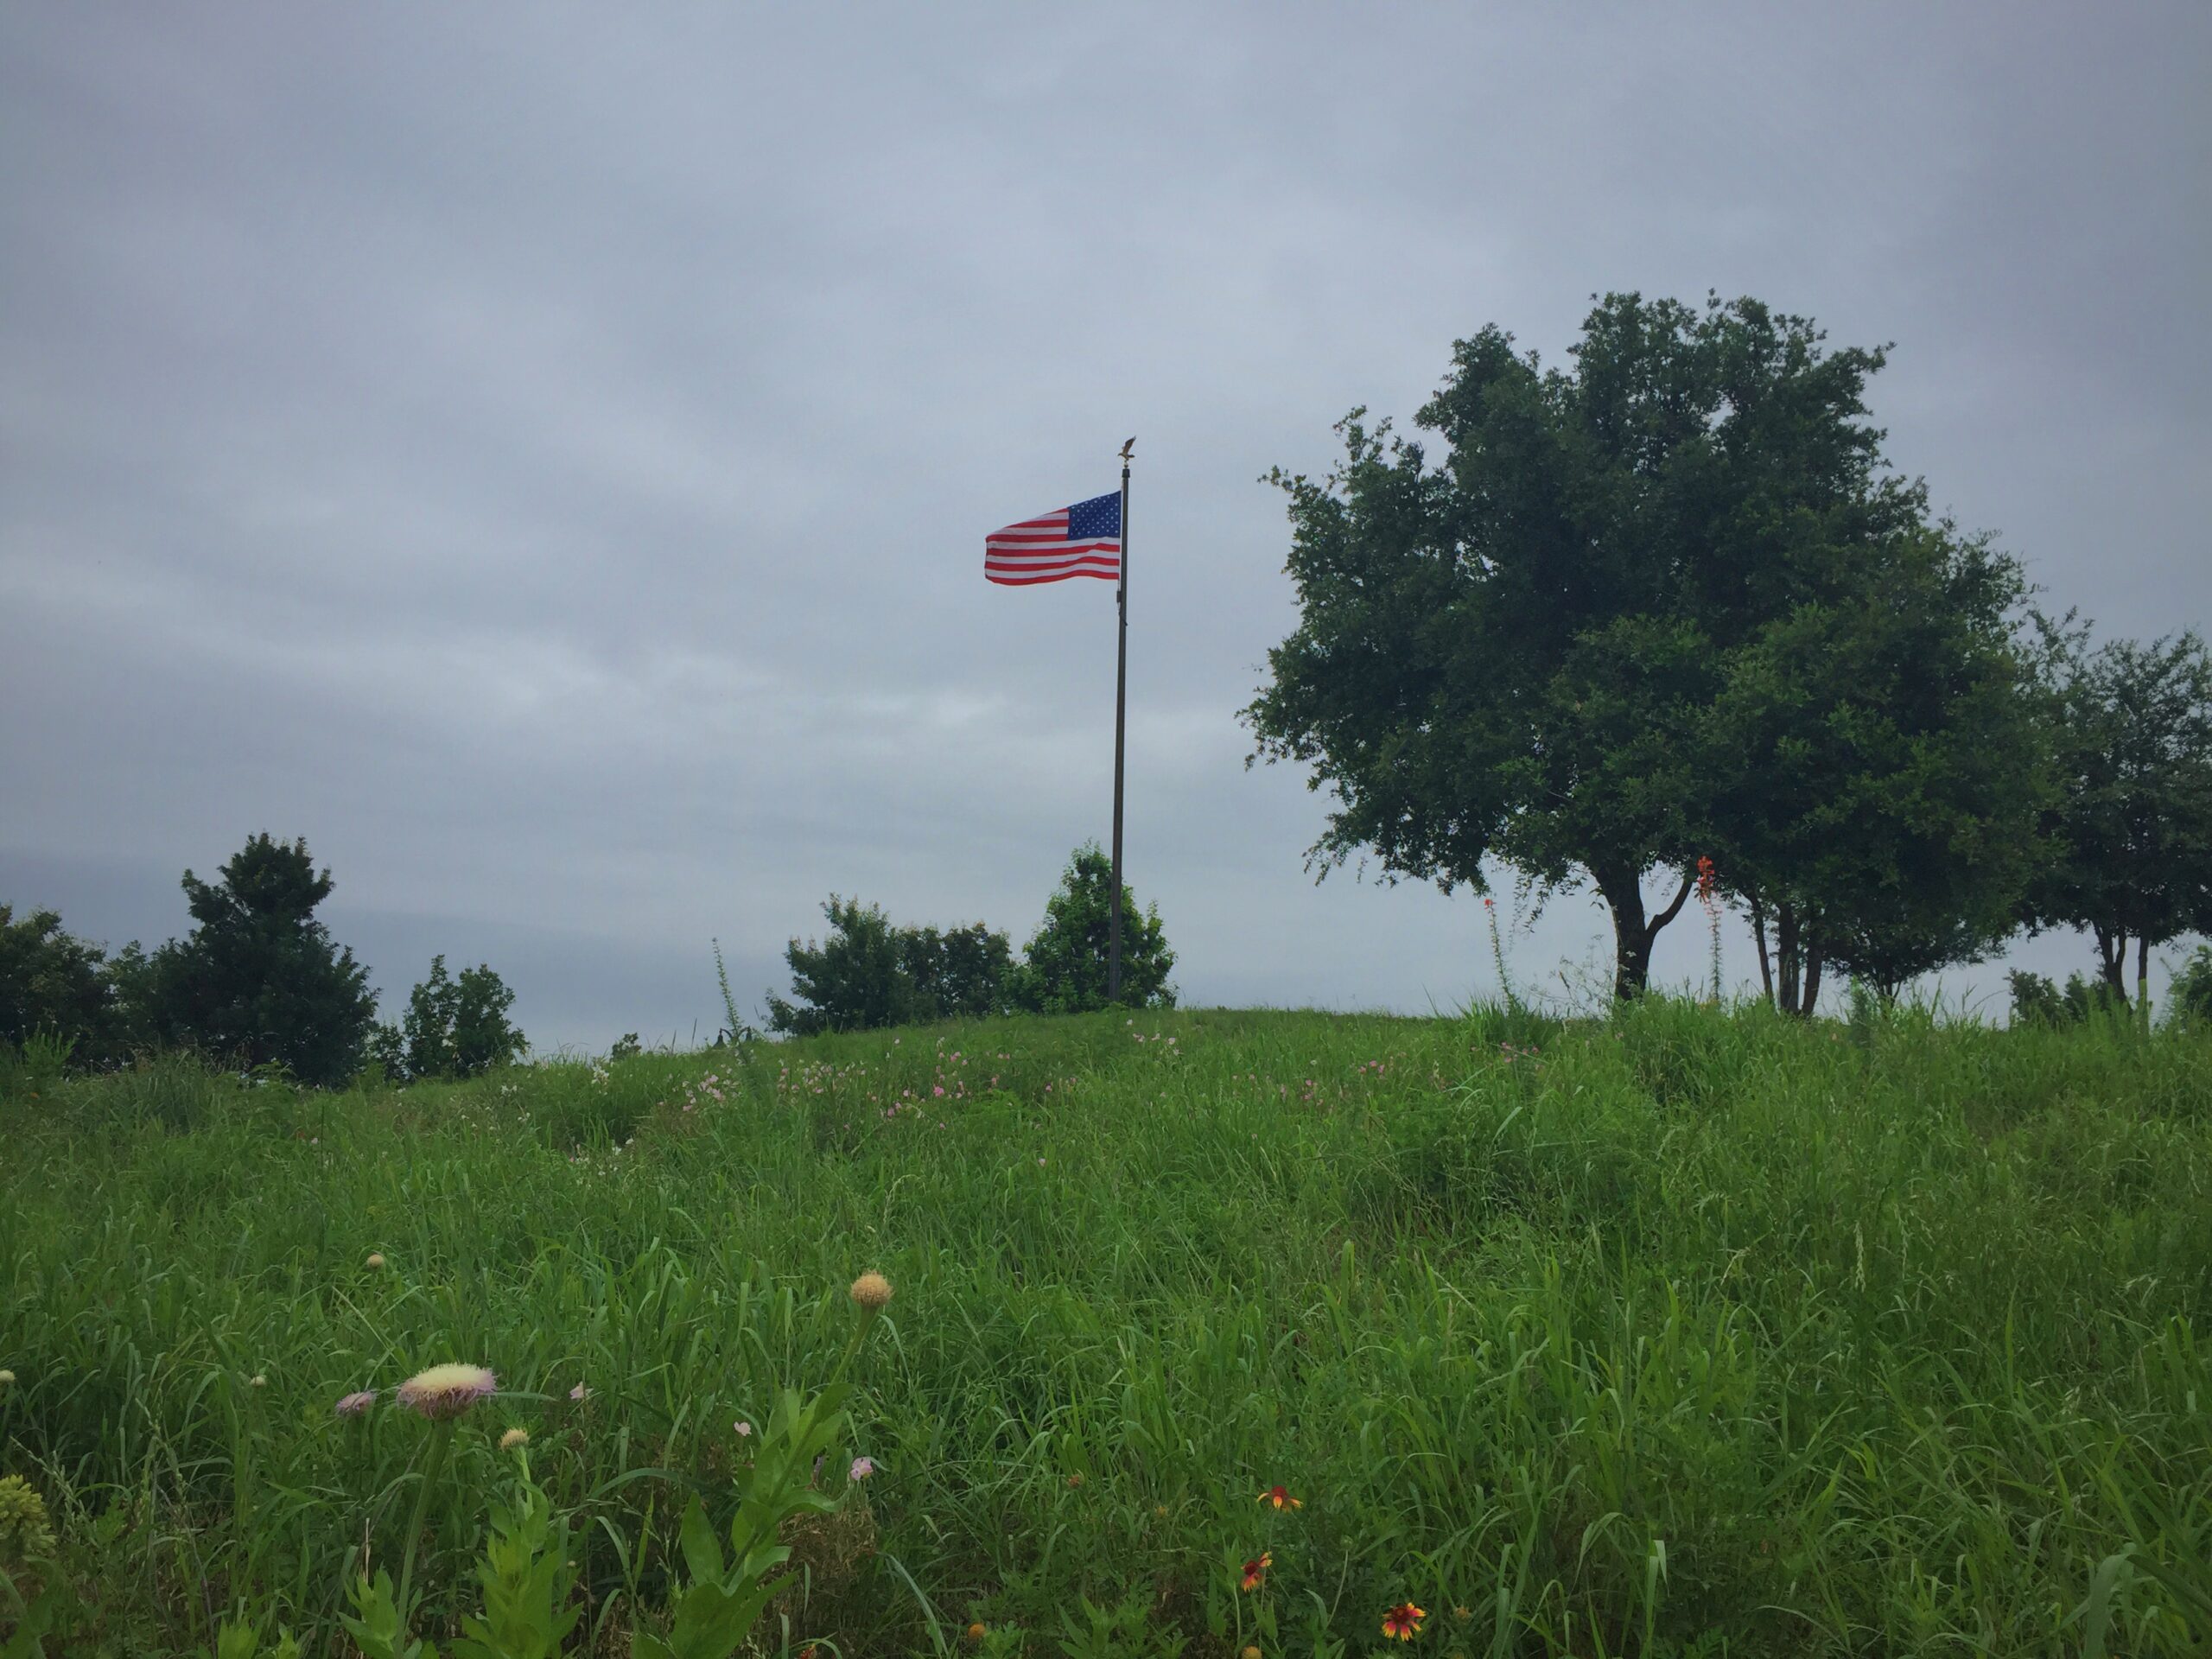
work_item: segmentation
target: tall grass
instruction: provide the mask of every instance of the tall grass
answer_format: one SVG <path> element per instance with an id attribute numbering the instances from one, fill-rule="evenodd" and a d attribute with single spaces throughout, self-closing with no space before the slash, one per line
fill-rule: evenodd
<path id="1" fill-rule="evenodd" d="M 341 1422 L 334 1402 L 449 1357 L 492 1364 L 508 1390 L 452 1441 L 454 1506 L 423 1545 L 432 1625 L 450 1624 L 508 1424 L 528 1425 L 534 1473 L 573 1521 L 586 1637 L 607 1653 L 663 1616 L 683 1503 L 723 1490 L 777 1390 L 828 1375 L 851 1327 L 842 1287 L 862 1268 L 884 1270 L 899 1294 L 851 1373 L 867 1499 L 793 1540 L 804 1579 L 763 1638 L 772 1653 L 819 1639 L 849 1655 L 931 1651 L 979 1622 L 987 1652 L 1332 1653 L 1377 1648 L 1382 1610 L 1411 1599 L 1435 1652 L 1474 1654 L 2191 1654 L 2212 1638 L 2212 1039 L 2110 1027 L 1995 1031 L 1904 1015 L 1832 1027 L 1652 1000 L 1603 1023 L 1550 1021 L 1521 1007 L 1426 1021 L 1225 1011 L 1010 1021 L 510 1071 L 465 1084 L 328 1096 L 242 1087 L 177 1066 L 16 1091 L 0 1106 L 4 1464 L 44 1490 L 102 1629 L 156 1652 L 203 1652 L 226 1613 L 284 1619 L 331 1651 L 346 1573 L 406 1519 L 423 1439 L 389 1414 Z M 1255 1502 L 1281 1482 L 1301 1509 Z"/>

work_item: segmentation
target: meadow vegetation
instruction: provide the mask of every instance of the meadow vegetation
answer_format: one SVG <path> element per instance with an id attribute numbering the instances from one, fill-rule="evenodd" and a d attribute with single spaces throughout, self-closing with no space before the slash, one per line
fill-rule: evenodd
<path id="1" fill-rule="evenodd" d="M 2101 1017 L 1996 1030 L 1875 1008 L 1834 1023 L 1648 997 L 1572 1024 L 1515 1008 L 1440 1020 L 1165 1009 L 1003 1020 L 494 1071 L 465 1081 L 323 1092 L 224 1077 L 175 1058 L 83 1079 L 18 1060 L 0 1076 L 0 1370 L 1 1631 L 37 1599 L 50 1653 L 270 1653 L 282 1624 L 308 1654 L 346 1654 L 363 1571 L 412 1579 L 413 1634 L 446 1652 L 537 1595 L 560 1644 L 460 1651 L 683 1652 L 670 1617 L 713 1567 L 791 1551 L 745 1650 L 762 1653 L 1661 1655 L 2189 1654 L 2212 1640 L 2212 1362 L 2197 1340 L 2212 1307 L 2212 1034 Z M 393 1398 L 397 1384 L 443 1363 L 490 1367 L 498 1391 L 434 1423 Z M 896 1289 L 878 1311 L 848 1290 L 868 1270 Z"/>

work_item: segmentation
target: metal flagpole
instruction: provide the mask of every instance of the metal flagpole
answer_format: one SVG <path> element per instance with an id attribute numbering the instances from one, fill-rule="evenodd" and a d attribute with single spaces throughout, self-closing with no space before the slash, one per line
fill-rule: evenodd
<path id="1" fill-rule="evenodd" d="M 1135 438 L 1130 437 L 1119 451 L 1122 461 L 1120 512 L 1120 550 L 1117 598 L 1119 613 L 1111 863 L 1111 912 L 1109 942 L 1109 1002 L 1119 1002 L 1122 953 L 1123 783 L 1127 658 L 1129 461 Z"/>

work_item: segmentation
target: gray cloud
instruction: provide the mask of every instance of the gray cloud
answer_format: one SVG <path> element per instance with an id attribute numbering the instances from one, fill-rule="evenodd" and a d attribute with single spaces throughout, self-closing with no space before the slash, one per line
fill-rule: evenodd
<path id="1" fill-rule="evenodd" d="M 1354 402 L 1409 417 L 1461 336 L 1492 320 L 1556 355 L 1595 289 L 1751 292 L 1897 353 L 1874 390 L 1893 458 L 1967 524 L 1998 528 L 2056 601 L 2135 634 L 2207 620 L 2212 342 L 2196 290 L 2212 262 L 2212 138 L 2201 96 L 2212 34 L 2201 7 L 1764 9 L 1491 16 L 1425 8 L 807 9 L 611 14 L 525 5 L 423 11 L 14 7 L 0 17 L 0 893 L 114 938 L 181 928 L 175 872 L 216 864 L 256 828 L 306 836 L 340 880 L 333 916 L 400 994 L 435 951 L 490 954 L 521 989 L 524 1023 L 549 1045 L 718 1019 L 705 941 L 721 936 L 752 997 L 830 889 L 878 898 L 903 917 L 1031 927 L 1070 845 L 1107 829 L 1113 675 L 1110 588 L 990 589 L 976 567 L 986 529 L 1113 485 L 1112 447 L 1141 434 L 1132 523 L 1131 872 L 1166 916 L 1188 997 L 1418 1007 L 1465 999 L 1493 979 L 1477 906 L 1300 874 L 1321 809 L 1288 772 L 1245 772 L 1235 715 L 1292 619 L 1280 505 L 1256 474 L 1328 464 L 1331 422 Z M 1597 954 L 1602 918 L 1567 899 L 1514 947 L 1534 979 Z M 1677 926 L 1661 972 L 1699 973 L 1704 940 Z M 2080 947 L 2045 939 L 2026 958 L 2065 966 Z"/>

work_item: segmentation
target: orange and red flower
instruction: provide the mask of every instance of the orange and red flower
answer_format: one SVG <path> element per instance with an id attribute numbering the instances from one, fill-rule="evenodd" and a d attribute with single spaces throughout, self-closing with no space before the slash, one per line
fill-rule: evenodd
<path id="1" fill-rule="evenodd" d="M 1246 1561 L 1243 1566 L 1241 1589 L 1245 1592 L 1251 1592 L 1262 1586 L 1267 1571 L 1272 1565 L 1271 1553 L 1263 1551 L 1258 1558 Z"/>
<path id="2" fill-rule="evenodd" d="M 1425 1611 L 1408 1601 L 1392 1607 L 1383 1616 L 1382 1628 L 1384 1637 L 1409 1642 L 1421 1630 L 1421 1622 L 1427 1616 Z"/>
<path id="3" fill-rule="evenodd" d="M 1280 1510 L 1286 1508 L 1295 1510 L 1302 1507 L 1302 1501 L 1289 1495 L 1283 1484 L 1276 1484 L 1260 1494 L 1258 1501 L 1262 1503 L 1271 1503 L 1274 1509 Z"/>

